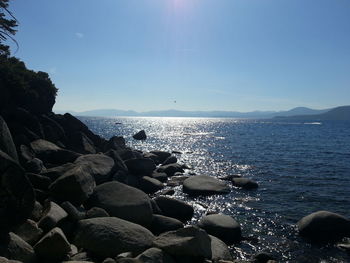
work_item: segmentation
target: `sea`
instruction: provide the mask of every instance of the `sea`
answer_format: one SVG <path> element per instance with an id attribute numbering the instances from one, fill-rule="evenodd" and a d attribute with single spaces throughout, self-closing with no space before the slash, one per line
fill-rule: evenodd
<path id="1" fill-rule="evenodd" d="M 302 217 L 319 210 L 328 210 L 350 218 L 350 122 L 333 121 L 311 122 L 298 121 L 250 120 L 226 118 L 180 118 L 150 117 L 121 117 L 111 118 L 89 117 L 79 117 L 92 131 L 107 139 L 113 136 L 123 136 L 129 146 L 142 151 L 160 150 L 182 152 L 175 154 L 179 163 L 187 164 L 191 169 L 184 174 L 197 174 L 218 177 L 235 174 L 258 181 L 259 186 L 258 190 L 248 191 L 231 186 L 231 194 L 192 198 L 182 192 L 181 186 L 175 187 L 175 197 L 190 203 L 195 209 L 195 216 L 189 224 L 194 224 L 208 212 L 224 213 L 232 216 L 240 223 L 245 239 L 240 243 L 230 247 L 233 255 L 238 259 L 250 259 L 255 253 L 263 251 L 273 254 L 280 262 L 350 262 L 350 255 L 334 245 L 311 245 L 299 236 L 295 225 Z M 132 135 L 141 130 L 145 130 L 148 138 L 144 141 L 133 140 Z"/>

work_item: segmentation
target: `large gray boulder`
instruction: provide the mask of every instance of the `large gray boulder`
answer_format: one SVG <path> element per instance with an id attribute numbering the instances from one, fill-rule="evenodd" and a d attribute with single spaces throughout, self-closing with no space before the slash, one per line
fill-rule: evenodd
<path id="1" fill-rule="evenodd" d="M 164 233 L 157 237 L 154 241 L 154 246 L 159 248 L 167 252 L 172 256 L 177 257 L 184 257 L 193 259 L 193 261 L 200 259 L 211 259 L 212 255 L 211 248 L 211 241 L 208 235 L 204 230 L 192 226 L 190 227 L 184 228 Z"/>
<path id="2" fill-rule="evenodd" d="M 152 178 L 148 176 L 145 176 L 140 179 L 140 181 L 139 188 L 143 191 L 148 194 L 151 194 L 156 192 L 164 188 L 164 184 L 158 180 L 154 178 Z"/>
<path id="3" fill-rule="evenodd" d="M 211 243 L 212 258 L 211 259 L 215 262 L 217 262 L 219 260 L 227 260 L 231 261 L 233 259 L 228 247 L 227 246 L 224 242 L 214 236 L 210 235 L 209 235 Z"/>
<path id="4" fill-rule="evenodd" d="M 11 232 L 9 234 L 3 235 L 0 236 L 0 256 L 4 257 L 8 259 L 22 261 L 20 262 L 27 263 L 32 263 L 36 262 L 36 256 L 34 250 L 30 245 L 15 234 Z"/>
<path id="5" fill-rule="evenodd" d="M 77 160 L 76 158 L 75 164 L 85 167 L 90 174 L 94 177 L 96 184 L 100 184 L 105 182 L 109 180 L 112 174 L 114 165 L 114 160 L 110 157 L 103 154 L 89 154 L 81 156 Z"/>
<path id="6" fill-rule="evenodd" d="M 168 197 L 164 196 L 159 196 L 154 199 L 154 200 L 160 209 L 163 214 L 164 215 L 170 217 L 175 218 L 183 222 L 189 220 L 193 217 L 194 211 L 193 207 L 183 201 Z"/>
<path id="7" fill-rule="evenodd" d="M 31 245 L 33 245 L 40 239 L 43 234 L 43 230 L 39 228 L 36 222 L 32 220 L 28 219 L 28 220 L 19 226 L 14 230 L 14 233 L 24 240 L 26 242 Z"/>
<path id="8" fill-rule="evenodd" d="M 60 201 L 70 201 L 72 204 L 79 205 L 86 201 L 93 192 L 96 185 L 93 177 L 90 173 L 91 170 L 81 165 L 76 165 L 71 169 L 66 172 L 60 177 L 51 184 L 49 188 L 52 196 L 56 199 Z"/>
<path id="9" fill-rule="evenodd" d="M 130 173 L 137 176 L 144 176 L 151 175 L 152 173 L 156 168 L 156 166 L 153 160 L 152 159 L 142 158 L 138 158 L 136 159 L 130 159 L 125 161 L 125 165 L 126 165 Z"/>
<path id="10" fill-rule="evenodd" d="M 35 199 L 33 187 L 25 175 L 24 171 L 17 162 L 4 152 L 0 150 L 0 192 L 1 196 L 0 201 L 0 233 L 4 232 L 8 232 L 11 227 L 24 222 L 28 218 L 29 218 L 34 207 Z"/>
<path id="11" fill-rule="evenodd" d="M 71 250 L 71 246 L 66 237 L 60 228 L 56 227 L 50 231 L 43 237 L 42 237 L 34 247 L 37 256 L 42 259 L 56 261 L 65 258 Z"/>
<path id="12" fill-rule="evenodd" d="M 196 175 L 198 176 L 192 176 L 187 179 L 183 182 L 183 192 L 193 196 L 204 195 L 226 194 L 230 192 L 230 188 L 222 181 L 210 176 L 200 175 Z"/>
<path id="13" fill-rule="evenodd" d="M 184 226 L 182 222 L 174 218 L 168 217 L 162 215 L 158 215 L 154 214 L 153 217 L 152 223 L 150 229 L 155 235 L 158 235 L 162 233 L 174 230 L 176 230 L 183 227 Z"/>
<path id="14" fill-rule="evenodd" d="M 90 197 L 86 204 L 87 208 L 98 207 L 102 208 L 107 211 L 109 215 L 121 218 L 129 221 L 135 223 L 146 226 L 150 225 L 152 218 L 152 213 L 153 215 L 150 199 L 145 193 L 140 190 L 122 183 L 116 182 L 109 182 L 100 185 L 95 188 L 94 193 Z"/>
<path id="15" fill-rule="evenodd" d="M 326 211 L 317 211 L 302 218 L 297 224 L 298 230 L 300 235 L 314 242 L 333 242 L 338 240 L 344 237 L 350 237 L 350 220 L 338 214 L 332 212 Z"/>
<path id="16" fill-rule="evenodd" d="M 162 250 L 158 248 L 153 247 L 146 250 L 136 257 L 136 259 L 143 263 L 176 263 L 176 261 L 168 254 Z"/>
<path id="17" fill-rule="evenodd" d="M 241 228 L 235 219 L 228 215 L 220 214 L 213 214 L 204 216 L 199 222 L 198 226 L 205 230 L 209 234 L 214 236 L 224 241 L 225 243 L 230 244 L 241 240 L 242 236 L 241 235 Z"/>
<path id="18" fill-rule="evenodd" d="M 152 246 L 154 238 L 153 234 L 145 228 L 139 225 L 114 217 L 102 217 L 98 218 L 87 219 L 79 221 L 76 233 L 74 240 L 74 244 L 103 258 L 110 257 L 114 257 L 123 252 L 131 252 L 137 254 Z"/>
<path id="19" fill-rule="evenodd" d="M 14 160 L 18 162 L 18 157 L 15 145 L 12 139 L 12 136 L 4 119 L 0 116 L 0 150 L 1 150 L 8 155 Z"/>
<path id="20" fill-rule="evenodd" d="M 41 219 L 39 220 L 38 225 L 41 228 L 45 231 L 48 231 L 55 227 L 61 220 L 65 219 L 68 215 L 65 210 L 55 203 L 51 201 L 46 203 L 45 202 L 44 208 L 43 215 Z"/>

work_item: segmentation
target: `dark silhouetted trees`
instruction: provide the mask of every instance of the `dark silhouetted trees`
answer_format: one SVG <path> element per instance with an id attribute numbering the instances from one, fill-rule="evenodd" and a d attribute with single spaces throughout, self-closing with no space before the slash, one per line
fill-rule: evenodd
<path id="1" fill-rule="evenodd" d="M 16 40 L 12 36 L 16 33 L 17 21 L 16 19 L 8 9 L 8 4 L 9 0 L 0 0 L 0 53 L 1 55 L 5 54 L 9 55 L 9 47 L 2 42 L 6 41 L 9 38 L 15 42 L 17 44 Z"/>

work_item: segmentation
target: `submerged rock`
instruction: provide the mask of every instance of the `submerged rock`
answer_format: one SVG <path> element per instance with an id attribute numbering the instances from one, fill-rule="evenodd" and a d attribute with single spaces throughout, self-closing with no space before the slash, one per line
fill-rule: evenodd
<path id="1" fill-rule="evenodd" d="M 258 188 L 258 183 L 253 180 L 246 178 L 234 178 L 233 177 L 232 182 L 234 186 L 242 188 L 247 190 L 254 189 Z"/>
<path id="2" fill-rule="evenodd" d="M 209 176 L 201 175 L 197 175 L 199 176 L 192 176 L 187 179 L 183 182 L 183 189 L 184 193 L 191 195 L 197 196 L 198 195 L 206 195 L 223 194 L 227 194 L 230 192 L 230 188 L 223 182 L 213 177 Z"/>

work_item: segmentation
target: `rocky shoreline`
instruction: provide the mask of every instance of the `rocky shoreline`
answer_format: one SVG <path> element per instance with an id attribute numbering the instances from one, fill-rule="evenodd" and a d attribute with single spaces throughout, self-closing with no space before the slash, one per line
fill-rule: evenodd
<path id="1" fill-rule="evenodd" d="M 25 263 L 48 262 L 94 262 L 98 263 L 129 262 L 242 262 L 234 258 L 227 247 L 243 240 L 240 224 L 232 217 L 222 214 L 208 214 L 200 219 L 197 225 L 188 224 L 195 212 L 191 205 L 171 197 L 174 191 L 164 188 L 182 185 L 183 192 L 192 197 L 204 195 L 226 194 L 230 192 L 229 184 L 248 190 L 258 188 L 258 184 L 250 179 L 232 176 L 219 179 L 203 175 L 183 176 L 184 171 L 190 167 L 179 163 L 176 156 L 164 151 L 141 152 L 127 146 L 123 137 L 116 136 L 106 140 L 91 132 L 87 126 L 69 113 L 62 115 L 52 113 L 34 114 L 22 108 L 10 108 L 0 113 L 0 195 L 0 262 L 21 262 Z M 350 220 L 339 215 L 326 211 L 320 211 L 302 218 L 297 224 L 298 231 L 308 242 L 319 243 L 333 243 L 350 236 Z M 249 262 L 278 262 L 278 256 L 262 252 L 253 256 Z M 142 131 L 134 136 L 135 139 L 147 139 L 146 134 Z"/>

